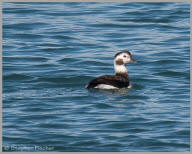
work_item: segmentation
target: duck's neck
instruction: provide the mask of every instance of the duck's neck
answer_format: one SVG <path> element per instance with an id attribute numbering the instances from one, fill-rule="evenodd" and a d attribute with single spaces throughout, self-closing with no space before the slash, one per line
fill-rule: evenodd
<path id="1" fill-rule="evenodd" d="M 125 77 L 128 78 L 128 72 L 126 67 L 123 63 L 123 65 L 119 65 L 115 64 L 114 63 L 115 75 L 120 75 Z"/>

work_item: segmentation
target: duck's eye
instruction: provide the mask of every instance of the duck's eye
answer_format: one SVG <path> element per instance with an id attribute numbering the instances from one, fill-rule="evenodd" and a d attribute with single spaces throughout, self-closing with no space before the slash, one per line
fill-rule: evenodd
<path id="1" fill-rule="evenodd" d="M 126 58 L 126 55 L 122 56 L 125 58 Z"/>

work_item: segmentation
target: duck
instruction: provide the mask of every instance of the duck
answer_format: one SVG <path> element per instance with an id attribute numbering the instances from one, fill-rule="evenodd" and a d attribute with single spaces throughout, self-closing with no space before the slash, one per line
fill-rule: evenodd
<path id="1" fill-rule="evenodd" d="M 96 78 L 90 81 L 85 87 L 85 88 L 90 89 L 94 88 L 103 89 L 114 89 L 127 88 L 131 88 L 132 86 L 132 85 L 129 78 L 128 72 L 126 66 L 126 64 L 131 63 L 137 63 L 137 62 L 133 57 L 130 51 L 126 50 L 122 51 L 121 51 L 115 54 L 114 59 L 114 65 L 115 75 L 103 75 Z"/>

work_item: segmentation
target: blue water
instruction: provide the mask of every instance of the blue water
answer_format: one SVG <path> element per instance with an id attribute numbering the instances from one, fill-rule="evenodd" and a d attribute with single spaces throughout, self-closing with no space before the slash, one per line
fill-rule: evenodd
<path id="1" fill-rule="evenodd" d="M 66 152 L 73 151 L 79 152 L 86 151 L 97 152 L 101 151 L 108 152 L 114 151 L 119 152 L 149 152 L 156 151 L 161 152 L 190 151 L 190 3 L 135 3 L 113 2 L 96 2 L 26 3 L 9 3 L 3 3 L 3 129 L 2 133 L 3 139 L 3 151 L 61 151 Z M 127 68 L 133 85 L 132 89 L 110 90 L 87 90 L 85 86 L 88 82 L 98 76 L 106 74 L 114 74 L 113 65 L 113 57 L 119 50 L 129 50 L 138 63 L 134 64 L 128 64 Z"/>

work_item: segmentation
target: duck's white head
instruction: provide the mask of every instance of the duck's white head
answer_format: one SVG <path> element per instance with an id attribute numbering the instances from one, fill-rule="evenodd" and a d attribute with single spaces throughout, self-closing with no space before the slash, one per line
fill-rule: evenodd
<path id="1" fill-rule="evenodd" d="M 135 63 L 136 63 L 136 60 L 133 59 L 131 53 L 128 51 L 121 51 L 123 52 L 118 52 L 114 57 L 114 63 L 115 73 L 128 73 L 125 65 L 132 62 Z"/>
<path id="2" fill-rule="evenodd" d="M 114 61 L 116 65 L 125 65 L 131 62 L 136 63 L 136 60 L 133 59 L 131 53 L 128 51 L 124 51 L 117 53 L 114 57 Z"/>

